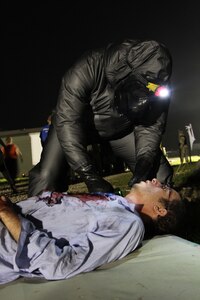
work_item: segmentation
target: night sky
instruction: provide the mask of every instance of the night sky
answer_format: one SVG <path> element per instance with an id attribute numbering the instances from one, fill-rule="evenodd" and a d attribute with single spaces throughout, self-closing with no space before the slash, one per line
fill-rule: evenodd
<path id="1" fill-rule="evenodd" d="M 59 88 L 62 76 L 66 70 L 84 51 L 103 46 L 110 42 L 120 41 L 125 38 L 148 38 L 155 39 L 164 43 L 168 46 L 173 58 L 173 73 L 172 78 L 173 94 L 169 112 L 168 121 L 164 141 L 166 148 L 177 148 L 178 142 L 178 129 L 185 130 L 185 125 L 192 124 L 197 143 L 200 142 L 199 116 L 200 112 L 200 22 L 199 11 L 197 7 L 198 1 L 192 1 L 193 5 L 186 4 L 176 5 L 161 1 L 156 5 L 156 1 L 149 2 L 141 1 L 141 4 L 137 4 L 133 1 L 123 1 L 119 3 L 112 1 L 112 5 L 102 1 L 98 4 L 94 1 L 77 1 L 73 4 L 68 1 L 54 1 L 54 4 L 47 2 L 33 6 L 29 3 L 27 7 L 17 4 L 7 4 L 1 5 L 2 21 L 2 47 L 3 51 L 1 55 L 3 68 L 3 78 L 1 88 L 1 107 L 0 130 L 13 130 L 39 127 L 46 123 L 47 116 L 56 103 Z"/>

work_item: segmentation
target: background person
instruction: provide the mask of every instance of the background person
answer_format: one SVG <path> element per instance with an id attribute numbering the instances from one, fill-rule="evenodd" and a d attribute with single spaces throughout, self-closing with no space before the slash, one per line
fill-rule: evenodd
<path id="1" fill-rule="evenodd" d="M 145 234 L 145 227 L 149 227 L 149 222 L 153 222 L 158 230 L 163 233 L 173 233 L 183 216 L 184 208 L 180 196 L 175 190 L 161 184 L 156 178 L 152 180 L 135 184 L 128 195 L 124 198 L 114 194 L 99 193 L 95 194 L 64 194 L 46 191 L 40 195 L 18 203 L 14 206 L 4 197 L 0 197 L 0 235 L 1 239 L 0 248 L 0 282 L 4 283 L 15 279 L 21 276 L 28 277 L 43 277 L 49 280 L 69 278 L 80 273 L 91 271 L 102 265 L 122 258 L 140 246 Z"/>
<path id="2" fill-rule="evenodd" d="M 0 145 L 2 146 L 0 149 L 0 172 L 2 173 L 4 177 L 8 182 L 13 192 L 16 193 L 17 191 L 17 189 L 13 180 L 11 177 L 11 176 L 8 169 L 7 168 L 5 161 L 3 151 L 2 153 L 2 147 L 6 146 L 2 139 L 0 137 Z"/>
<path id="3" fill-rule="evenodd" d="M 51 124 L 51 120 L 52 114 L 50 114 L 47 119 L 47 124 L 45 124 L 42 128 L 40 132 L 40 139 L 42 147 L 44 147 L 45 144 L 48 136 L 49 130 Z"/>
<path id="4" fill-rule="evenodd" d="M 180 160 L 181 164 L 183 164 L 185 159 L 185 163 L 189 163 L 189 148 L 187 142 L 186 136 L 182 130 L 179 130 L 178 134 L 179 142 L 179 150 Z"/>
<path id="5" fill-rule="evenodd" d="M 120 158 L 129 168 L 133 176 L 128 186 L 140 181 L 157 177 L 161 182 L 171 184 L 173 170 L 160 149 L 160 145 L 165 128 L 170 100 L 169 96 L 162 98 L 160 92 L 165 91 L 160 86 L 169 84 L 172 67 L 171 55 L 164 44 L 151 40 L 131 40 L 110 44 L 103 48 L 91 51 L 81 56 L 63 76 L 55 112 L 52 118 L 52 123 L 45 148 L 42 153 L 40 161 L 29 173 L 29 196 L 36 195 L 45 190 L 67 191 L 69 179 L 69 168 L 75 171 L 87 185 L 89 192 L 112 192 L 113 188 L 110 183 L 105 180 L 98 173 L 87 152 L 87 144 L 99 144 L 102 140 L 108 141 L 115 156 Z"/>
<path id="6" fill-rule="evenodd" d="M 5 145 L 1 148 L 4 155 L 5 163 L 11 177 L 14 182 L 17 177 L 19 172 L 18 158 L 19 159 L 23 162 L 23 157 L 20 149 L 13 141 L 12 137 L 8 136 L 5 140 Z"/>

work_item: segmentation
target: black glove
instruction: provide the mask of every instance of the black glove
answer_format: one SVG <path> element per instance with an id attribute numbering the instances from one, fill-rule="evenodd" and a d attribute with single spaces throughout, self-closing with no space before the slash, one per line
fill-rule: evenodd
<path id="1" fill-rule="evenodd" d="M 114 191 L 114 190 L 111 184 L 105 180 L 100 176 L 97 173 L 91 165 L 87 165 L 89 166 L 78 168 L 76 171 L 80 176 L 87 186 L 89 192 L 92 193 L 98 192 L 109 193 L 113 193 Z"/>
<path id="2" fill-rule="evenodd" d="M 173 180 L 173 175 L 169 175 L 165 180 L 163 184 L 164 184 L 172 188 L 173 188 L 174 183 Z"/>
<path id="3" fill-rule="evenodd" d="M 136 164 L 134 175 L 130 180 L 128 184 L 129 187 L 132 187 L 135 183 L 139 183 L 141 181 L 147 181 L 145 180 L 150 179 L 150 175 L 152 171 L 152 163 L 148 159 L 142 158 L 144 159 L 139 159 Z"/>
<path id="4" fill-rule="evenodd" d="M 131 187 L 136 183 L 139 183 L 141 181 L 140 178 L 133 176 L 128 183 L 128 186 Z"/>

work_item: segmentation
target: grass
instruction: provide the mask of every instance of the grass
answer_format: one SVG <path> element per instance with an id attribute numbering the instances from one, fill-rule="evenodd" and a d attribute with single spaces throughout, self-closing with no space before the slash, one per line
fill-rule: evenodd
<path id="1" fill-rule="evenodd" d="M 105 177 L 106 180 L 111 183 L 114 188 L 115 189 L 119 189 L 122 191 L 123 195 L 126 195 L 130 189 L 129 190 L 127 184 L 130 179 L 132 175 L 130 172 L 125 172 L 127 173 L 122 173 L 109 176 Z M 75 193 L 78 192 L 88 192 L 87 188 L 85 184 L 86 183 L 81 182 L 81 183 L 74 184 L 69 186 L 69 192 Z"/>
<path id="2" fill-rule="evenodd" d="M 173 166 L 174 170 L 174 178 L 173 176 L 174 187 L 180 190 L 182 189 L 188 180 L 199 168 L 199 164 L 195 162 L 192 163 L 181 165 L 175 165 Z M 132 172 L 127 172 L 123 173 L 112 175 L 104 178 L 108 181 L 113 185 L 114 189 L 119 189 L 121 190 L 123 195 L 125 196 L 130 190 L 127 185 L 132 176 Z M 87 192 L 87 189 L 85 184 L 81 182 L 81 183 L 70 185 L 69 190 L 71 192 Z M 196 183 L 195 188 L 198 186 Z M 200 186 L 199 186 L 199 190 L 200 190 Z"/>

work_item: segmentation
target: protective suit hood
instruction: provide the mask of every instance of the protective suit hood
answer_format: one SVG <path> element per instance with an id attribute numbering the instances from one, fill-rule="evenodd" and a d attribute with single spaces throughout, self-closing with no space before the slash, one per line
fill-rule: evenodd
<path id="1" fill-rule="evenodd" d="M 147 80 L 155 83 L 162 84 L 168 81 L 171 75 L 172 65 L 172 61 L 171 56 L 168 50 L 165 45 L 156 41 L 152 40 L 146 40 L 142 41 L 136 40 L 126 40 L 122 43 L 118 44 L 111 44 L 107 47 L 106 54 L 106 64 L 105 71 L 108 82 L 114 87 L 121 81 L 125 79 L 131 75 L 138 74 L 143 77 Z"/>

